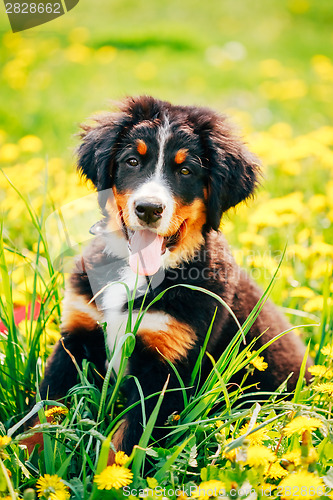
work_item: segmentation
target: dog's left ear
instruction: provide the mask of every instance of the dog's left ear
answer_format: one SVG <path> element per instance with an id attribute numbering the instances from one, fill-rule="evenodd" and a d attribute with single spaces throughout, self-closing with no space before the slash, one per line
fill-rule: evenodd
<path id="1" fill-rule="evenodd" d="M 260 164 L 258 159 L 252 154 L 235 134 L 227 119 L 223 117 L 218 117 L 215 115 L 214 119 L 209 122 L 211 126 L 209 131 L 206 130 L 205 147 L 209 164 L 209 168 L 207 222 L 208 226 L 215 230 L 218 230 L 222 214 L 230 208 L 235 206 L 252 195 L 258 183 L 258 178 L 260 174 Z"/>
<path id="2" fill-rule="evenodd" d="M 119 113 L 110 113 L 96 119 L 96 126 L 83 125 L 81 136 L 82 141 L 77 151 L 78 161 L 78 169 L 80 173 L 93 182 L 98 191 L 111 187 L 112 171 L 112 154 L 117 140 L 120 133 L 123 128 L 122 117 Z"/>
<path id="3" fill-rule="evenodd" d="M 125 132 L 130 120 L 129 114 L 121 113 L 109 113 L 95 119 L 96 124 L 94 126 L 86 125 L 82 125 L 81 143 L 77 151 L 78 162 L 77 167 L 81 175 L 92 181 L 98 191 L 98 196 L 99 204 L 103 213 L 109 194 L 109 190 L 113 184 L 114 157 L 116 153 L 116 145 L 119 141 L 121 134 Z"/>

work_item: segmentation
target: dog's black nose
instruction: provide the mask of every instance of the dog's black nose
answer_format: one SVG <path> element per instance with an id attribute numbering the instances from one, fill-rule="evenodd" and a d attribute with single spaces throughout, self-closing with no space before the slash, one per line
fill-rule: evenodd
<path id="1" fill-rule="evenodd" d="M 156 222 L 161 218 L 164 208 L 163 204 L 158 203 L 146 202 L 139 201 L 135 203 L 135 212 L 139 219 L 147 223 L 148 224 Z"/>

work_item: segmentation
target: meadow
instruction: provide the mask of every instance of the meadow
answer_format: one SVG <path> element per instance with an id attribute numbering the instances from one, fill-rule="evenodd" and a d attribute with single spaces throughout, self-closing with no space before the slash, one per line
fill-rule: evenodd
<path id="1" fill-rule="evenodd" d="M 0 246 L 0 498 L 34 500 L 145 498 L 212 498 L 249 499 L 272 497 L 286 499 L 333 498 L 333 457 L 332 424 L 333 373 L 333 65 L 331 54 L 333 13 L 330 0 L 271 0 L 269 4 L 258 1 L 211 0 L 209 6 L 195 0 L 121 1 L 105 2 L 98 0 L 88 5 L 82 0 L 70 13 L 44 26 L 12 35 L 5 14 L 0 20 L 0 168 L 1 235 Z M 224 215 L 221 226 L 238 261 L 263 288 L 262 302 L 269 296 L 281 308 L 306 344 L 313 361 L 311 384 L 304 385 L 301 375 L 295 392 L 287 401 L 281 391 L 267 396 L 253 389 L 253 407 L 243 406 L 240 389 L 227 392 L 228 382 L 239 366 L 248 366 L 243 388 L 250 386 L 253 370 L 266 370 L 261 352 L 254 352 L 251 345 L 239 353 L 239 334 L 221 360 L 212 360 L 212 374 L 181 414 L 171 416 L 167 425 L 170 432 L 165 448 L 149 440 L 163 394 L 146 424 L 139 446 L 130 457 L 118 454 L 115 466 L 106 467 L 110 440 L 125 410 L 121 390 L 121 375 L 113 382 L 110 371 L 102 384 L 97 385 L 95 369 L 87 363 L 78 372 L 78 384 L 56 408 L 39 402 L 38 387 L 47 358 L 60 335 L 61 305 L 65 281 L 73 256 L 61 267 L 56 259 L 66 244 L 75 254 L 89 238 L 88 229 L 99 217 L 93 189 L 76 175 L 74 150 L 78 143 L 79 124 L 96 112 L 110 108 L 113 101 L 130 94 L 151 94 L 176 103 L 206 105 L 231 116 L 251 149 L 263 162 L 263 180 L 255 199 Z M 24 434 L 23 422 L 35 399 L 44 439 L 44 452 L 29 455 L 19 442 Z M 54 214 L 64 213 L 72 244 L 56 231 Z M 124 364 L 131 350 L 130 335 L 123 351 Z M 260 303 L 244 327 L 245 333 L 260 308 Z M 216 400 L 221 403 L 218 413 L 213 408 Z"/>

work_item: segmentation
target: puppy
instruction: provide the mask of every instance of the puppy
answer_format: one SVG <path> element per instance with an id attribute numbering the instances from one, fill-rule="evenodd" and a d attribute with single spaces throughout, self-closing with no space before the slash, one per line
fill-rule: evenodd
<path id="1" fill-rule="evenodd" d="M 62 324 L 62 337 L 49 360 L 40 390 L 43 398 L 61 398 L 78 381 L 73 356 L 80 366 L 84 358 L 93 362 L 100 373 L 105 373 L 107 358 L 102 323 L 107 322 L 107 346 L 111 353 L 119 346 L 125 332 L 132 331 L 143 301 L 146 306 L 163 291 L 162 296 L 150 306 L 136 331 L 135 346 L 126 372 L 132 376 L 125 386 L 128 407 L 140 399 L 133 377 L 139 381 L 145 397 L 160 392 L 169 376 L 168 389 L 179 389 L 180 384 L 170 363 L 174 365 L 185 386 L 190 387 L 191 375 L 216 309 L 216 316 L 206 350 L 217 360 L 238 330 L 234 317 L 213 296 L 180 285 L 184 284 L 203 288 L 217 295 L 227 303 L 242 325 L 263 293 L 236 264 L 219 229 L 221 216 L 230 208 L 251 196 L 258 182 L 259 170 L 258 162 L 234 133 L 225 117 L 205 108 L 178 106 L 150 97 L 124 99 L 118 113 L 111 113 L 97 119 L 95 126 L 84 126 L 78 154 L 79 171 L 97 187 L 103 219 L 92 231 L 98 234 L 77 264 L 69 280 L 65 294 Z M 289 332 L 262 352 L 269 367 L 264 373 L 257 372 L 251 379 L 264 391 L 273 391 L 291 374 L 288 383 L 289 391 L 295 387 L 305 350 L 300 338 Z M 248 334 L 247 341 L 257 338 L 256 349 L 290 326 L 273 304 L 267 301 Z M 142 434 L 142 411 L 140 403 L 127 414 L 113 441 L 116 448 L 129 454 Z M 157 421 L 160 427 L 174 411 L 183 411 L 183 400 L 180 390 L 166 392 Z M 128 299 L 125 284 L 131 294 L 136 289 L 131 326 L 127 325 Z M 211 361 L 205 355 L 202 362 L 202 381 L 212 368 Z M 150 415 L 156 403 L 155 397 L 145 400 L 146 418 Z M 115 370 L 119 369 L 119 360 L 113 360 Z M 156 429 L 155 437 L 160 438 L 164 434 Z"/>

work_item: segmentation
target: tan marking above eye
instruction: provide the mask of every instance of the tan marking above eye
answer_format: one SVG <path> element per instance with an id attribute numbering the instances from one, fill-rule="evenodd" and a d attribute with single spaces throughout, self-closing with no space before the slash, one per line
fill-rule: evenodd
<path id="1" fill-rule="evenodd" d="M 147 152 L 147 146 L 145 142 L 141 139 L 140 138 L 137 142 L 137 150 L 140 155 L 145 155 Z"/>
<path id="2" fill-rule="evenodd" d="M 180 164 L 184 162 L 186 159 L 188 152 L 188 150 L 186 149 L 179 149 L 175 156 L 175 162 L 176 164 Z"/>

